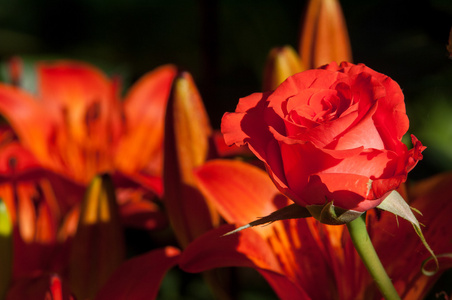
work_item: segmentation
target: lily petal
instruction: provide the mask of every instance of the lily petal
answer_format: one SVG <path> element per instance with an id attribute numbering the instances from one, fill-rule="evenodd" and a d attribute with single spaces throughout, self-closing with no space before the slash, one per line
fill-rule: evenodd
<path id="1" fill-rule="evenodd" d="M 72 245 L 69 267 L 69 277 L 71 286 L 75 294 L 78 299 L 85 299 L 93 297 L 113 272 L 121 263 L 124 258 L 124 240 L 122 229 L 119 220 L 119 216 L 115 194 L 111 179 L 107 174 L 94 178 L 87 192 L 82 207 L 78 227 Z"/>
<path id="2" fill-rule="evenodd" d="M 209 121 L 200 96 L 190 74 L 186 72 L 180 72 L 174 80 L 173 86 L 166 113 L 165 125 L 164 160 L 164 169 L 163 173 L 165 204 L 171 223 L 180 244 L 184 247 L 196 237 L 219 224 L 219 215 L 204 199 L 202 195 L 196 188 L 193 173 L 193 169 L 204 163 L 209 151 L 209 138 L 212 133 Z"/>
<path id="3" fill-rule="evenodd" d="M 370 215 L 372 226 L 369 230 L 372 240 L 381 259 L 400 294 L 405 299 L 423 299 L 434 283 L 446 269 L 452 267 L 452 259 L 439 259 L 440 269 L 434 276 L 423 275 L 421 271 L 422 262 L 431 256 L 421 242 L 410 223 L 403 220 L 397 221 L 392 214 L 383 212 L 380 218 Z M 438 256 L 452 253 L 452 246 L 450 242 L 452 231 L 449 225 L 452 208 L 450 190 L 452 182 L 452 173 L 443 173 L 408 186 L 408 193 L 409 205 L 420 211 L 422 215 L 417 217 L 420 223 L 425 225 L 422 229 L 426 240 Z M 387 247 L 389 242 L 392 247 Z"/>
<path id="4" fill-rule="evenodd" d="M 62 300 L 74 300 L 74 298 L 66 284 L 61 279 L 58 274 L 42 273 L 41 274 L 19 279 L 13 283 L 6 297 L 7 300 L 26 299 Z"/>
<path id="5" fill-rule="evenodd" d="M 235 226 L 227 224 L 212 230 L 201 236 L 189 245 L 184 251 L 181 257 L 179 264 L 184 271 L 196 273 L 215 268 L 233 266 L 259 268 L 273 271 L 282 275 L 282 271 L 274 253 L 265 240 L 253 229 L 243 231 L 233 235 L 224 236 L 224 234 L 233 230 Z"/>
<path id="6" fill-rule="evenodd" d="M 126 96 L 124 102 L 124 116 L 127 127 L 118 147 L 115 160 L 118 169 L 127 174 L 138 171 L 142 171 L 150 175 L 161 176 L 163 154 L 162 150 L 164 129 L 163 128 L 165 111 L 173 79 L 177 72 L 177 68 L 172 65 L 165 65 L 154 70 L 146 74 L 136 83 L 132 87 Z M 129 157 L 134 157 L 133 161 Z"/>
<path id="7" fill-rule="evenodd" d="M 96 300 L 140 300 L 155 299 L 157 295 L 163 277 L 170 268 L 176 265 L 179 259 L 180 251 L 176 248 L 170 246 L 160 249 L 151 251 L 146 254 L 133 258 L 125 262 L 117 269 L 104 286 L 95 297 Z"/>
<path id="8" fill-rule="evenodd" d="M 280 299 L 310 299 L 304 291 L 285 274 L 283 274 L 276 254 L 266 241 L 253 229 L 246 230 L 232 235 L 224 236 L 224 234 L 231 231 L 234 227 L 231 225 L 224 225 L 203 235 L 190 244 L 184 251 L 179 262 L 179 266 L 186 272 L 201 272 L 209 269 L 233 266 L 254 268 L 263 275 L 278 295 Z"/>
<path id="9" fill-rule="evenodd" d="M 41 105 L 29 94 L 17 88 L 0 84 L 0 114 L 7 120 L 14 130 L 24 147 L 30 150 L 41 163 L 46 166 L 52 166 L 53 162 L 48 158 L 49 148 L 49 139 L 52 133 L 55 130 L 53 122 L 58 116 L 52 115 L 49 111 L 45 111 Z"/>
<path id="10" fill-rule="evenodd" d="M 244 162 L 228 160 L 211 160 L 196 170 L 195 175 L 200 189 L 210 202 L 214 203 L 222 216 L 230 223 L 241 225 L 247 224 L 259 217 L 264 217 L 281 208 L 286 206 L 290 203 L 287 198 L 282 195 L 273 184 L 265 171 Z M 257 231 L 264 236 L 272 233 L 271 227 L 260 227 Z"/>

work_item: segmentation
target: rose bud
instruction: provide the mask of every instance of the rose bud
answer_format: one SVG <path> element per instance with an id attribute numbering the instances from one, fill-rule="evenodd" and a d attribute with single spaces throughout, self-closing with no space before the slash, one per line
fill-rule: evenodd
<path id="1" fill-rule="evenodd" d="M 362 213 L 379 205 L 387 195 L 405 181 L 408 173 L 422 157 L 421 152 L 426 148 L 412 135 L 414 148 L 409 151 L 401 139 L 408 129 L 409 123 L 406 113 L 403 94 L 398 84 L 390 78 L 369 68 L 362 64 L 356 65 L 344 62 L 338 66 L 335 62 L 317 69 L 304 71 L 291 76 L 272 92 L 255 93 L 240 100 L 235 113 L 226 113 L 223 117 L 221 127 L 226 143 L 240 146 L 246 144 L 257 157 L 264 162 L 270 177 L 281 192 L 290 198 L 297 204 L 308 209 L 312 215 L 325 223 L 336 224 L 348 222 Z M 330 220 L 329 216 L 336 218 L 336 214 L 347 215 L 347 219 Z"/>

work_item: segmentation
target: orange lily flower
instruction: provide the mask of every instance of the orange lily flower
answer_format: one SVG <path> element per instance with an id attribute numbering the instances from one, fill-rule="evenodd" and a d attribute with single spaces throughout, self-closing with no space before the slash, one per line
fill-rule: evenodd
<path id="1" fill-rule="evenodd" d="M 161 193 L 161 185 L 154 177 L 161 178 L 164 113 L 172 81 L 176 73 L 176 67 L 169 65 L 161 67 L 143 76 L 130 90 L 122 103 L 119 98 L 119 86 L 117 80 L 111 80 L 94 67 L 80 62 L 58 61 L 52 63 L 38 62 L 36 71 L 37 81 L 37 93 L 32 95 L 16 87 L 0 84 L 0 112 L 8 121 L 24 147 L 29 150 L 42 166 L 57 173 L 62 174 L 78 183 L 86 186 L 94 176 L 101 173 L 117 171 L 130 175 L 153 188 L 157 193 Z"/>
<path id="2" fill-rule="evenodd" d="M 199 272 L 207 269 L 230 266 L 252 267 L 258 270 L 269 283 L 281 299 L 380 299 L 378 291 L 355 250 L 345 227 L 325 225 L 311 218 L 279 221 L 267 226 L 244 230 L 232 235 L 221 236 L 233 229 L 233 225 L 226 225 L 205 234 L 188 246 L 181 257 L 180 265 L 183 270 L 190 272 Z M 218 160 L 208 162 L 196 171 L 196 175 L 201 189 L 208 199 L 213 202 L 224 218 L 230 223 L 243 225 L 259 216 L 264 216 L 288 204 L 288 200 L 278 192 L 264 171 L 243 162 Z M 393 215 L 383 212 L 379 215 L 369 211 L 368 220 L 369 231 L 375 247 L 397 290 L 404 299 L 422 299 L 446 267 L 452 267 L 451 261 L 441 261 L 441 270 L 429 278 L 421 273 L 422 262 L 430 256 L 408 222 L 401 220 L 399 224 Z M 444 174 L 420 183 L 408 191 L 410 205 L 423 211 L 421 222 L 426 225 L 424 232 L 426 239 L 437 253 L 451 253 L 452 247 L 445 237 L 452 236 L 452 228 L 446 225 L 452 210 L 452 203 L 446 192 L 452 181 L 452 174 Z"/>
<path id="3" fill-rule="evenodd" d="M 83 189 L 95 175 L 106 172 L 115 174 L 115 179 L 127 185 L 141 186 L 157 195 L 162 195 L 162 152 L 164 114 L 171 84 L 177 69 L 169 64 L 147 74 L 130 89 L 123 102 L 119 101 L 117 81 L 112 81 L 94 67 L 80 62 L 60 61 L 52 63 L 38 63 L 36 71 L 37 81 L 37 91 L 34 96 L 17 87 L 0 84 L 0 112 L 10 124 L 19 142 L 20 151 L 11 150 L 7 153 L 3 153 L 5 166 L 0 177 L 10 180 L 12 174 L 8 170 L 11 161 L 17 164 L 14 176 L 23 176 L 17 173 L 41 169 L 61 176 Z M 129 213 L 146 212 L 148 216 L 154 216 L 156 208 L 150 201 L 129 201 L 131 194 L 121 193 L 119 201 L 125 204 L 123 221 L 136 225 L 149 226 L 156 225 L 140 217 L 143 224 L 136 224 L 138 220 L 131 220 Z M 58 197 L 58 201 L 67 203 L 60 213 L 62 215 L 81 199 L 79 193 L 75 198 Z M 9 200 L 5 200 L 15 222 L 15 210 L 10 196 Z M 141 194 L 141 200 L 147 194 L 144 190 Z M 51 188 L 56 189 L 56 183 Z"/>
<path id="4" fill-rule="evenodd" d="M 172 81 L 176 73 L 176 68 L 170 65 L 161 67 L 147 74 L 130 89 L 123 102 L 119 101 L 117 81 L 112 81 L 94 67 L 78 62 L 60 61 L 53 63 L 39 63 L 37 67 L 37 92 L 33 95 L 15 86 L 0 84 L 0 111 L 11 127 L 2 128 L 0 132 L 0 195 L 5 202 L 14 225 L 14 261 L 13 286 L 20 285 L 24 278 L 35 277 L 48 271 L 59 272 L 67 265 L 67 243 L 76 231 L 84 190 L 94 176 L 103 172 L 112 174 L 119 187 L 117 194 L 123 224 L 150 229 L 160 226 L 164 220 L 157 206 L 148 200 L 157 195 L 162 197 L 162 159 L 164 115 Z M 15 83 L 20 82 L 18 76 L 15 71 L 13 78 Z"/>
<path id="5" fill-rule="evenodd" d="M 44 171 L 28 150 L 14 140 L 4 141 L 0 147 L 0 194 L 6 205 L 13 227 L 14 255 L 12 279 L 16 279 L 25 276 L 37 270 L 53 270 L 60 269 L 63 263 L 62 258 L 53 254 L 68 237 L 74 233 L 76 223 L 73 218 L 76 207 L 71 208 L 83 194 L 83 189 L 78 185 L 49 171 Z M 3 136 L 10 136 L 11 130 L 5 130 Z"/>

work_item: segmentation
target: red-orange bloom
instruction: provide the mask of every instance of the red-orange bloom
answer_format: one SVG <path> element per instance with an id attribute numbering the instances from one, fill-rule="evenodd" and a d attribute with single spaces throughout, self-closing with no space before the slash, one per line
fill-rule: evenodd
<path id="1" fill-rule="evenodd" d="M 406 180 L 407 174 L 422 157 L 421 153 L 424 148 L 418 140 L 413 137 L 414 149 L 408 150 L 401 140 L 408 129 L 408 118 L 406 114 L 403 94 L 398 84 L 387 76 L 373 70 L 362 64 L 356 65 L 345 62 L 339 65 L 332 63 L 321 68 L 298 73 L 288 78 L 272 92 L 252 94 L 240 100 L 235 112 L 223 115 L 221 127 L 227 144 L 247 145 L 259 159 L 264 162 L 271 177 L 278 188 L 296 203 L 307 208 L 312 205 L 323 205 L 334 200 L 334 206 L 360 213 L 377 206 L 383 201 L 385 196 Z"/>
<path id="2" fill-rule="evenodd" d="M 158 195 L 162 194 L 161 174 L 164 113 L 172 81 L 176 73 L 176 68 L 170 65 L 161 67 L 143 76 L 130 90 L 125 97 L 124 101 L 120 101 L 118 81 L 109 79 L 97 69 L 81 62 L 65 61 L 59 61 L 50 63 L 42 62 L 36 66 L 37 92 L 31 94 L 18 87 L 0 84 L 0 112 L 10 124 L 20 143 L 20 152 L 10 150 L 6 153 L 2 152 L 4 170 L 14 162 L 15 174 L 39 167 L 60 175 L 83 187 L 87 185 L 95 175 L 102 173 L 115 173 L 117 178 L 128 178 Z M 156 208 L 151 205 L 128 201 L 129 206 L 124 213 L 135 212 L 133 208 L 135 204 L 150 213 Z M 5 200 L 14 218 L 15 212 L 10 201 Z M 5 180 L 11 179 L 11 174 L 1 174 Z M 80 202 L 80 197 L 79 199 L 65 202 Z"/>
<path id="3" fill-rule="evenodd" d="M 267 226 L 244 230 L 236 234 L 222 237 L 223 234 L 234 228 L 230 225 L 221 227 L 202 236 L 189 246 L 182 255 L 180 265 L 185 271 L 198 272 L 216 267 L 235 266 L 252 267 L 259 271 L 267 280 L 281 299 L 379 299 L 379 293 L 354 248 L 345 226 L 332 226 L 322 224 L 312 218 L 279 221 Z M 207 163 L 197 171 L 200 186 L 204 193 L 215 205 L 228 222 L 243 225 L 258 216 L 264 216 L 288 204 L 288 200 L 277 191 L 264 171 L 241 162 L 217 160 Z M 431 278 L 421 273 L 421 263 L 430 256 L 408 222 L 401 220 L 399 225 L 393 214 L 382 212 L 380 216 L 369 210 L 368 223 L 370 235 L 377 251 L 397 290 L 404 299 L 421 299 L 426 293 L 444 269 L 452 265 L 441 262 L 441 271 Z M 436 253 L 452 252 L 452 247 L 445 237 L 452 235 L 452 228 L 447 225 L 447 219 L 452 212 L 452 203 L 446 192 L 452 181 L 452 174 L 446 174 L 424 181 L 409 191 L 410 205 L 421 210 L 424 214 L 420 221 L 426 225 L 424 232 L 426 238 Z"/>
<path id="4" fill-rule="evenodd" d="M 59 61 L 51 63 L 39 62 L 36 69 L 37 83 L 37 91 L 33 95 L 16 87 L 0 84 L 0 111 L 12 127 L 22 145 L 31 152 L 36 159 L 43 167 L 64 175 L 76 182 L 86 185 L 94 176 L 100 173 L 119 171 L 125 174 L 140 174 L 147 177 L 161 177 L 164 113 L 172 82 L 177 69 L 170 65 L 161 67 L 145 75 L 129 90 L 122 103 L 119 96 L 118 80 L 111 80 L 94 67 L 80 62 Z M 153 187 L 159 193 L 162 187 L 154 183 Z"/>
<path id="5" fill-rule="evenodd" d="M 159 215 L 157 206 L 148 200 L 156 195 L 161 196 L 163 192 L 162 181 L 164 119 L 166 107 L 173 79 L 176 74 L 176 67 L 169 65 L 161 67 L 143 76 L 130 90 L 122 101 L 119 95 L 120 88 L 117 80 L 111 80 L 96 68 L 84 63 L 69 61 L 58 61 L 50 63 L 42 62 L 36 66 L 36 92 L 30 93 L 16 86 L 0 84 L 0 112 L 11 127 L 2 128 L 0 134 L 0 195 L 5 202 L 15 228 L 14 287 L 21 282 L 18 278 L 25 278 L 32 274 L 36 276 L 46 271 L 61 271 L 67 263 L 66 241 L 75 233 L 78 221 L 80 205 L 86 186 L 97 174 L 111 173 L 120 187 L 117 191 L 118 201 L 123 224 L 154 229 L 163 218 Z M 15 72 L 14 82 L 18 83 L 19 72 Z"/>

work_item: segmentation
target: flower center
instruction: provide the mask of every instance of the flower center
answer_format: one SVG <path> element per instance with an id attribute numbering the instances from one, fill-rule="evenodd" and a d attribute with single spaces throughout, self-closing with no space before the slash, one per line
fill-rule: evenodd
<path id="1" fill-rule="evenodd" d="M 297 95 L 290 98 L 286 101 L 288 118 L 294 123 L 300 126 L 310 128 L 315 127 L 321 124 L 338 118 L 343 110 L 339 109 L 341 100 L 336 91 L 334 90 L 315 90 L 310 89 L 301 92 Z"/>

